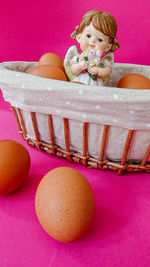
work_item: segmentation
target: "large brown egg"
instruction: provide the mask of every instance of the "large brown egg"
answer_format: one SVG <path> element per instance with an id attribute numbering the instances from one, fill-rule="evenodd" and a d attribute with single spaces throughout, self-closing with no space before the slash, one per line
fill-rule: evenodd
<path id="1" fill-rule="evenodd" d="M 39 65 L 37 66 L 30 71 L 29 74 L 35 75 L 40 77 L 52 79 L 67 81 L 68 80 L 64 72 L 59 68 L 55 66 L 49 65 Z"/>
<path id="2" fill-rule="evenodd" d="M 47 173 L 41 181 L 38 187 L 36 192 L 35 203 L 35 208 L 37 216 L 41 225 L 48 235 L 61 242 L 71 242 L 78 239 L 84 235 L 90 228 L 94 213 L 94 198 L 92 189 L 86 178 L 82 174 L 76 170 L 72 168 L 64 167 L 59 167 Z"/>
<path id="3" fill-rule="evenodd" d="M 122 77 L 119 82 L 118 81 L 117 87 L 121 88 L 136 89 L 150 89 L 150 79 L 149 79 L 143 75 L 135 73 L 131 73 L 129 74 L 128 74 Z"/>
<path id="4" fill-rule="evenodd" d="M 0 195 L 6 195 L 14 191 L 20 186 L 21 186 L 24 181 L 27 177 L 30 169 L 30 157 L 28 152 L 26 148 L 21 144 L 15 141 L 11 140 L 0 140 Z"/>
<path id="5" fill-rule="evenodd" d="M 63 71 L 65 71 L 63 64 L 63 59 L 58 55 L 54 53 L 47 53 L 43 54 L 39 60 L 39 65 L 50 65 L 58 67 Z"/>

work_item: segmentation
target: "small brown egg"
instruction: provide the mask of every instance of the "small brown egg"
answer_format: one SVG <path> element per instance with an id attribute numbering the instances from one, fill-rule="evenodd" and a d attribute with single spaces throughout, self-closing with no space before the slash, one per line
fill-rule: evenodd
<path id="1" fill-rule="evenodd" d="M 76 170 L 72 168 L 64 167 L 60 167 L 54 169 L 46 174 L 40 183 L 37 189 L 35 199 L 35 208 L 38 219 L 41 225 L 46 232 L 50 236 L 56 240 L 62 242 L 71 242 L 76 240 L 83 236 L 89 229 L 91 225 L 94 213 L 94 198 L 92 189 L 86 178 L 82 174 Z"/>
<path id="2" fill-rule="evenodd" d="M 21 186 L 25 179 L 28 175 L 30 168 L 30 156 L 26 148 L 21 144 L 15 141 L 11 140 L 0 140 L 0 195 L 6 195 L 14 191 L 19 187 Z"/>
<path id="3" fill-rule="evenodd" d="M 69 81 L 73 83 L 83 84 L 86 85 L 84 83 L 76 81 Z"/>
<path id="4" fill-rule="evenodd" d="M 40 77 L 52 79 L 59 80 L 67 81 L 68 80 L 64 72 L 59 68 L 55 66 L 49 65 L 39 65 L 37 66 L 30 71 L 29 74 L 35 75 Z"/>
<path id="5" fill-rule="evenodd" d="M 43 54 L 39 60 L 39 65 L 50 65 L 58 67 L 59 67 L 64 73 L 65 71 L 63 63 L 63 59 L 58 55 L 54 53 L 46 53 L 44 54 Z"/>
<path id="6" fill-rule="evenodd" d="M 149 79 L 143 75 L 135 73 L 130 73 L 126 75 L 121 78 L 117 85 L 117 87 L 121 88 L 136 89 L 150 89 L 150 79 Z"/>

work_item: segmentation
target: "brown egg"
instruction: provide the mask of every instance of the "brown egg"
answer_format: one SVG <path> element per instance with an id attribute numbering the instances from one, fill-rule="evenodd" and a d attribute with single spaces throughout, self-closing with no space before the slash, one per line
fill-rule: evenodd
<path id="1" fill-rule="evenodd" d="M 54 53 L 46 53 L 44 54 L 43 54 L 39 60 L 39 65 L 50 65 L 58 67 L 59 67 L 64 73 L 65 71 L 63 63 L 63 59 L 58 55 Z"/>
<path id="2" fill-rule="evenodd" d="M 21 186 L 25 179 L 28 175 L 30 167 L 30 157 L 28 152 L 25 147 L 21 144 L 15 141 L 11 140 L 0 140 L 0 195 L 6 195 L 14 191 L 20 186 Z"/>
<path id="3" fill-rule="evenodd" d="M 132 73 L 128 74 L 122 77 L 119 82 L 118 81 L 117 87 L 121 88 L 136 89 L 150 89 L 150 79 L 149 79 L 146 77 L 140 74 L 135 73 Z"/>
<path id="4" fill-rule="evenodd" d="M 83 84 L 86 85 L 84 83 L 76 81 L 69 81 L 73 83 Z"/>
<path id="5" fill-rule="evenodd" d="M 93 218 L 94 210 L 94 198 L 92 189 L 86 178 L 82 174 L 76 170 L 72 168 L 64 167 L 59 167 L 47 173 L 41 181 L 38 187 L 36 192 L 35 203 L 35 208 L 37 216 L 41 225 L 48 235 L 61 242 L 71 242 L 78 239 L 84 235 L 89 230 Z"/>
<path id="6" fill-rule="evenodd" d="M 68 80 L 64 72 L 59 68 L 55 66 L 49 65 L 39 65 L 37 66 L 30 71 L 29 74 L 35 75 L 40 77 L 52 79 L 67 81 Z"/>

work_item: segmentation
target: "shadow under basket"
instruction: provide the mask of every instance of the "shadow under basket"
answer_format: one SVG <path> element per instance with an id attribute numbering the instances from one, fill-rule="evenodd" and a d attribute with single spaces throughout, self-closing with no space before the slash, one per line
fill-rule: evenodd
<path id="1" fill-rule="evenodd" d="M 141 73 L 150 79 L 150 67 L 146 66 L 130 64 L 114 64 L 113 71 L 107 85 L 103 87 L 82 85 L 68 82 L 46 79 L 34 76 L 27 73 L 38 63 L 34 62 L 5 62 L 0 64 L 0 84 L 5 101 L 10 103 L 17 122 L 19 132 L 29 145 L 35 146 L 39 149 L 55 156 L 67 159 L 71 162 L 79 163 L 89 168 L 93 168 L 107 170 L 112 170 L 121 175 L 125 172 L 150 172 L 150 90 L 138 90 L 120 89 L 115 86 L 121 77 L 128 73 Z"/>

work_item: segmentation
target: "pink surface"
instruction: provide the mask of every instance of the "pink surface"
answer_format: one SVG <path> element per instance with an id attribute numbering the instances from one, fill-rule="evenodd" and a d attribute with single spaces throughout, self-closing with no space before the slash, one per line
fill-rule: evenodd
<path id="1" fill-rule="evenodd" d="M 44 266 L 65 267 L 100 267 L 98 266 L 107 267 L 149 267 L 150 255 L 150 174 L 128 174 L 121 177 L 114 173 L 97 170 L 91 170 L 79 165 L 69 163 L 65 160 L 63 160 L 39 151 L 35 148 L 29 147 L 19 134 L 17 127 L 16 122 L 10 109 L 3 101 L 1 94 L 0 96 L 0 139 L 13 139 L 23 144 L 29 151 L 31 158 L 31 168 L 29 176 L 23 186 L 14 193 L 8 196 L 0 197 L 0 267 L 11 267 L 15 266 L 20 267 L 24 266 L 29 267 L 33 266 L 38 267 Z M 40 181 L 45 174 L 52 169 L 60 166 L 66 166 L 74 168 L 80 171 L 88 180 L 93 188 L 96 205 L 95 217 L 91 229 L 85 237 L 73 243 L 65 244 L 60 243 L 54 240 L 45 233 L 39 223 L 35 213 L 34 202 L 36 189 Z"/>
<path id="2" fill-rule="evenodd" d="M 4 102 L 0 92 L 0 139 L 12 139 L 20 142 L 27 148 L 30 154 L 32 163 L 29 177 L 21 188 L 11 195 L 4 197 L 0 197 L 0 267 L 38 267 L 42 266 L 65 267 L 150 267 L 150 174 L 130 174 L 119 177 L 115 173 L 96 170 L 90 170 L 83 167 L 43 153 L 34 148 L 29 147 L 19 134 L 15 120 L 8 104 Z M 150 0 L 139 1 L 135 0 L 129 1 L 112 0 L 110 5 L 108 1 L 100 1 L 96 0 L 83 2 L 78 0 L 62 1 L 37 0 L 25 1 L 14 0 L 14 1 L 5 0 L 0 3 L 1 14 L 0 33 L 0 61 L 21 60 L 36 61 L 44 52 L 55 52 L 64 57 L 66 50 L 75 43 L 69 36 L 79 22 L 81 17 L 86 11 L 97 8 L 112 13 L 118 22 L 118 38 L 122 46 L 116 53 L 116 61 L 150 65 L 149 47 L 150 39 L 149 31 L 150 27 L 149 13 L 150 7 Z M 76 169 L 86 176 L 94 191 L 96 206 L 96 212 L 91 230 L 83 239 L 70 244 L 62 244 L 49 237 L 40 226 L 35 213 L 34 202 L 36 189 L 43 176 L 52 169 L 60 166 L 68 166 Z"/>

